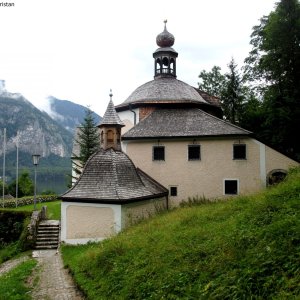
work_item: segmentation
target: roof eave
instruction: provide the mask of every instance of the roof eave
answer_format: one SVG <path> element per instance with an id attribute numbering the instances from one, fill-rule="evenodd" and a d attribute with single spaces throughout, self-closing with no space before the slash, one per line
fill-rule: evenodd
<path id="1" fill-rule="evenodd" d="M 169 99 L 171 100 L 146 100 L 130 102 L 120 104 L 115 107 L 116 111 L 118 112 L 126 110 L 130 108 L 136 108 L 145 105 L 155 105 L 174 104 L 180 104 L 184 105 L 188 104 L 203 105 L 213 107 L 220 108 L 219 106 L 206 102 L 197 101 L 191 100 L 185 99 L 187 100 L 173 100 Z"/>
<path id="2" fill-rule="evenodd" d="M 121 199 L 104 199 L 90 198 L 62 197 L 62 196 L 57 198 L 61 200 L 64 202 L 76 202 L 89 203 L 108 204 L 125 204 L 143 201 L 144 200 L 148 200 L 158 198 L 166 197 L 169 193 L 167 191 L 151 195 L 133 198 Z"/>

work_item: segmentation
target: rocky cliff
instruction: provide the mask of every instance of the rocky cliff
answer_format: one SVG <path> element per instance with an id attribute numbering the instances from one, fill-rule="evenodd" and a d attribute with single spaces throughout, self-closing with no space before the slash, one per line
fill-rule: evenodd
<path id="1" fill-rule="evenodd" d="M 3 149 L 3 140 L 4 128 L 6 128 L 6 134 L 7 138 L 6 147 L 8 153 L 16 149 L 17 133 L 19 137 L 19 150 L 31 154 L 35 152 L 41 154 L 44 158 L 52 154 L 62 157 L 67 157 L 71 155 L 72 143 L 73 135 L 61 125 L 54 120 L 46 113 L 39 110 L 20 94 L 14 93 L 10 93 L 2 89 L 0 92 L 0 155 L 2 155 Z"/>

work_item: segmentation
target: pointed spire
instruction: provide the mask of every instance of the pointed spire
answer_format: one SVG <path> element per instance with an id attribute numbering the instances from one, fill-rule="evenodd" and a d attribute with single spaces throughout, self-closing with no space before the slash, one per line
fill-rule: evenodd
<path id="1" fill-rule="evenodd" d="M 164 26 L 164 30 L 168 31 L 167 30 L 166 26 L 167 22 L 167 19 L 164 20 L 165 25 Z"/>
<path id="2" fill-rule="evenodd" d="M 121 128 L 126 125 L 124 125 L 124 124 L 119 117 L 116 111 L 113 103 L 112 98 L 113 95 L 111 89 L 110 92 L 110 100 L 105 113 L 102 120 L 98 126 L 100 129 L 100 145 L 101 149 L 107 150 L 107 149 L 111 148 L 117 151 L 121 151 Z"/>
<path id="3" fill-rule="evenodd" d="M 110 125 L 108 126 L 114 125 L 124 127 L 122 126 L 126 126 L 124 124 L 119 117 L 115 109 L 112 99 L 113 93 L 112 95 L 112 90 L 110 90 L 110 95 L 109 93 L 110 99 L 110 100 L 103 118 L 98 126 L 99 127 L 105 125 Z"/>

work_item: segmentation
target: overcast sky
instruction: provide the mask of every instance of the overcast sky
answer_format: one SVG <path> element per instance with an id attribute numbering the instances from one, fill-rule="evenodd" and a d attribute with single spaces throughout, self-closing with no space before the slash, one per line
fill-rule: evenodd
<path id="1" fill-rule="evenodd" d="M 196 87 L 200 71 L 204 69 L 208 71 L 216 64 L 225 72 L 232 56 L 241 67 L 250 49 L 249 41 L 253 26 L 259 24 L 259 19 L 264 15 L 268 15 L 274 8 L 276 0 L 185 0 L 110 0 L 106 1 L 90 0 L 6 0 L 15 5 L 11 7 L 0 6 L 0 79 L 6 80 L 6 87 L 8 91 L 21 93 L 34 104 L 40 108 L 45 107 L 45 97 L 52 95 L 60 99 L 66 99 L 85 106 L 89 105 L 98 114 L 103 115 L 109 100 L 109 89 L 113 91 L 113 100 L 116 105 L 121 103 L 140 85 L 153 79 L 154 73 L 154 64 L 152 54 L 157 48 L 155 38 L 163 30 L 163 20 L 168 19 L 167 28 L 175 37 L 174 49 L 179 53 L 177 60 L 177 78 Z"/>

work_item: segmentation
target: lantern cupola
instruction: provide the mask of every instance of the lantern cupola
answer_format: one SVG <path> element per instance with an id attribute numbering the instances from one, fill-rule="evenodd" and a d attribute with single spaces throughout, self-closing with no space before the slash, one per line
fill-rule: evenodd
<path id="1" fill-rule="evenodd" d="M 172 47 L 174 44 L 175 39 L 173 35 L 167 30 L 166 26 L 167 20 L 165 20 L 164 31 L 156 37 L 156 42 L 159 47 L 153 54 L 154 61 L 155 65 L 155 71 L 154 78 L 168 77 L 172 77 L 176 78 L 176 59 L 178 54 Z"/>
<path id="2" fill-rule="evenodd" d="M 98 126 L 100 129 L 100 148 L 106 150 L 110 148 L 112 148 L 117 151 L 121 151 L 121 128 L 125 126 L 123 122 L 120 119 L 116 111 L 112 100 L 112 95 L 113 97 L 112 91 L 110 91 L 110 100 L 105 113 L 102 120 Z"/>

